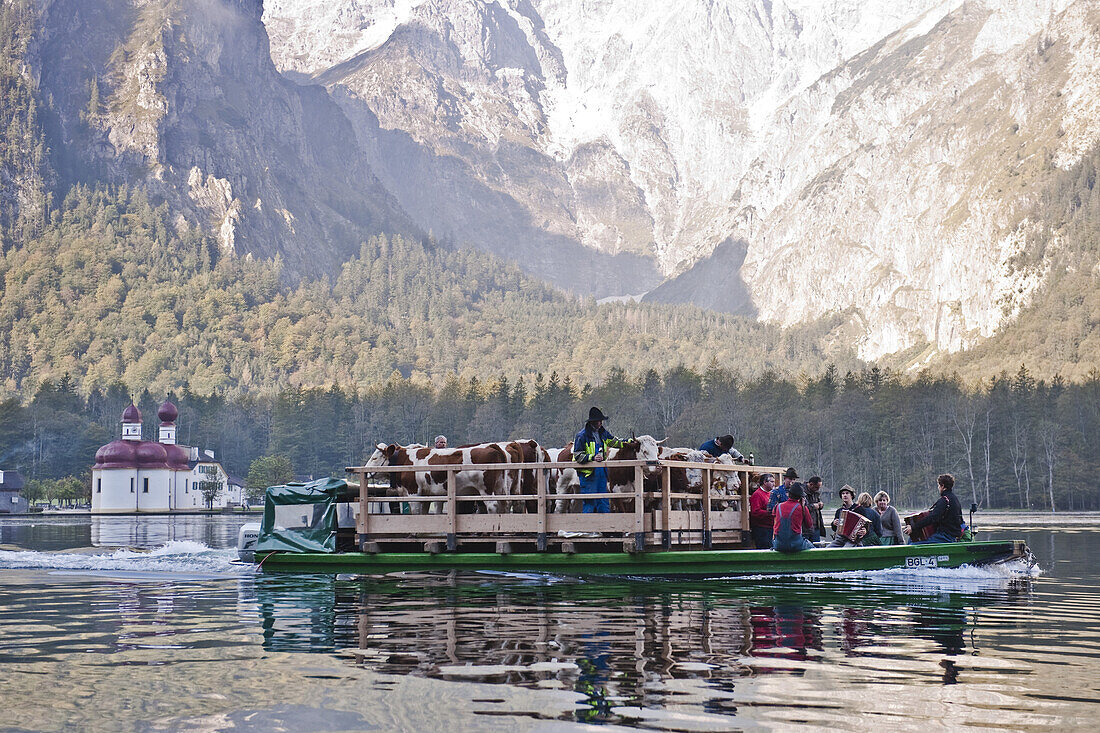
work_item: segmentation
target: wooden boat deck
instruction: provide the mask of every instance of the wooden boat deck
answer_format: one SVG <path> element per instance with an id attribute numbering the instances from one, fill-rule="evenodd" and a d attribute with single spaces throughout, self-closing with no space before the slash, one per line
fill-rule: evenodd
<path id="1" fill-rule="evenodd" d="M 370 487 L 369 478 L 407 472 L 447 473 L 445 496 L 409 496 L 381 495 L 370 489 L 360 491 L 354 546 L 361 552 L 374 553 L 422 549 L 428 552 L 474 552 L 489 548 L 499 554 L 518 552 L 574 553 L 580 548 L 590 552 L 641 552 L 659 549 L 703 550 L 743 548 L 750 543 L 748 508 L 749 488 L 761 473 L 782 474 L 784 468 L 661 460 L 613 461 L 615 468 L 634 468 L 633 491 L 596 494 L 552 494 L 547 485 L 551 469 L 576 469 L 575 462 L 554 462 L 431 466 L 354 466 L 346 470 L 358 477 L 360 487 Z M 486 497 L 457 495 L 456 475 L 463 470 L 512 471 L 517 483 L 521 471 L 534 472 L 536 492 Z M 627 510 L 600 514 L 553 510 L 555 502 L 602 498 L 609 498 L 614 506 L 628 506 Z M 701 471 L 703 488 L 711 500 L 704 501 L 701 493 L 673 493 L 671 474 L 673 468 Z M 735 496 L 705 490 L 726 474 L 736 474 L 741 485 Z M 387 505 L 402 503 L 419 510 L 434 505 L 439 513 L 398 514 L 385 512 Z M 484 506 L 487 499 L 504 506 L 504 513 L 463 513 L 459 507 Z"/>

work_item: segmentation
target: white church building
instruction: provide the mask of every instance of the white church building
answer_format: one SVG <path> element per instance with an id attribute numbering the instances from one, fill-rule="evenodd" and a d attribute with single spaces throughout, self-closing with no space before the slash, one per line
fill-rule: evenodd
<path id="1" fill-rule="evenodd" d="M 176 444 L 176 420 L 178 412 L 174 404 L 167 400 L 158 407 L 159 441 L 142 441 L 142 413 L 133 403 L 122 414 L 122 437 L 97 450 L 92 471 L 92 514 L 147 512 L 194 511 L 206 509 L 219 509 L 241 501 L 241 487 L 229 477 L 225 470 L 210 452 Z M 220 484 L 220 490 L 209 505 L 204 499 L 203 489 L 214 483 Z"/>

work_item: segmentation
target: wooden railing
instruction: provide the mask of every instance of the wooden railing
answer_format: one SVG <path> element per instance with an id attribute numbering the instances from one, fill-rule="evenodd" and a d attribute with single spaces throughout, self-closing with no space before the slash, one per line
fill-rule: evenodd
<path id="1" fill-rule="evenodd" d="M 533 541 L 536 550 L 545 552 L 551 544 L 563 544 L 559 534 L 598 533 L 600 541 L 627 538 L 624 548 L 642 552 L 648 546 L 669 548 L 675 545 L 714 546 L 716 532 L 725 546 L 748 541 L 750 477 L 765 473 L 781 474 L 784 468 L 661 460 L 603 462 L 605 469 L 634 468 L 633 485 L 630 491 L 591 493 L 551 493 L 548 484 L 549 471 L 582 467 L 572 462 L 551 462 L 405 466 L 353 466 L 346 470 L 358 476 L 360 487 L 368 487 L 370 477 L 382 478 L 401 473 L 446 473 L 445 493 L 428 496 L 404 493 L 380 495 L 361 489 L 357 522 L 357 543 L 361 551 L 376 551 L 380 542 L 445 540 L 447 551 L 455 551 L 461 543 L 507 540 Z M 517 482 L 511 494 L 458 495 L 458 474 L 467 471 L 511 473 Z M 630 510 L 606 513 L 554 512 L 550 502 L 607 498 L 616 505 L 629 504 Z M 673 492 L 672 469 L 700 470 L 703 478 L 701 492 Z M 741 486 L 736 496 L 713 492 L 715 472 L 737 474 Z M 496 513 L 459 513 L 459 505 L 473 503 L 486 507 L 495 502 L 503 509 Z M 534 471 L 535 494 L 519 493 L 520 471 Z M 421 509 L 411 514 L 384 513 L 385 504 L 402 503 Z M 657 479 L 658 491 L 645 491 L 646 474 Z M 724 511 L 713 511 L 713 502 L 730 502 L 735 506 Z M 673 508 L 679 502 L 697 503 L 699 507 Z M 434 506 L 443 508 L 437 513 L 426 513 Z M 441 549 L 439 541 L 424 546 Z M 535 504 L 535 511 L 527 512 L 528 502 Z"/>

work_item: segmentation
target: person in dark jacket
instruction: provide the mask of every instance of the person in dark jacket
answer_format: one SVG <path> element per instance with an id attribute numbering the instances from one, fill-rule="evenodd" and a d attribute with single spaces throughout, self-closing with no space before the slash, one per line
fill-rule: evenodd
<path id="1" fill-rule="evenodd" d="M 573 451 L 574 461 L 582 466 L 577 469 L 581 493 L 607 493 L 607 474 L 603 464 L 607 457 L 607 448 L 623 448 L 625 442 L 614 437 L 603 426 L 603 422 L 608 419 L 598 407 L 592 407 L 584 427 L 575 436 Z M 582 511 L 586 513 L 610 513 L 610 505 L 608 496 L 596 499 L 584 499 Z M 595 469 L 590 464 L 596 464 Z"/>
<path id="2" fill-rule="evenodd" d="M 725 435 L 716 437 L 706 442 L 700 446 L 699 450 L 708 453 L 713 457 L 717 457 L 725 453 L 730 455 L 736 462 L 743 463 L 747 463 L 747 459 L 738 451 L 733 447 L 734 443 L 734 439 L 732 435 Z"/>
<path id="3" fill-rule="evenodd" d="M 831 525 L 834 533 L 838 532 L 842 523 L 842 512 L 846 510 L 852 510 L 855 502 L 855 490 L 850 486 L 846 484 L 837 492 L 843 504 L 835 511 L 834 518 Z"/>
<path id="4" fill-rule="evenodd" d="M 812 542 L 817 542 L 825 537 L 825 529 L 823 520 L 822 511 L 824 505 L 821 499 L 822 480 L 820 476 L 812 476 L 806 483 L 806 505 L 814 521 L 812 528 L 804 528 L 803 533 Z"/>
<path id="5" fill-rule="evenodd" d="M 859 513 L 870 522 L 867 532 L 860 541 L 861 546 L 873 546 L 881 544 L 882 529 L 880 516 L 873 506 L 873 500 L 869 492 L 861 492 L 856 501 L 856 505 L 849 510 Z"/>
<path id="6" fill-rule="evenodd" d="M 912 544 L 946 543 L 959 541 L 962 531 L 963 520 L 962 505 L 953 491 L 954 477 L 950 473 L 938 476 L 939 498 L 931 508 L 929 516 L 923 519 L 914 520 L 911 526 L 907 524 L 902 531 L 909 536 L 913 530 L 932 525 L 935 531 L 933 535 L 927 539 Z"/>

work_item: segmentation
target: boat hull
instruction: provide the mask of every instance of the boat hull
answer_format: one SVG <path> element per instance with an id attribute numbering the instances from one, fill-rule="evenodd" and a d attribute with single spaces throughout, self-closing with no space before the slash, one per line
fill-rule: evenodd
<path id="1" fill-rule="evenodd" d="M 895 569 L 952 568 L 993 564 L 1031 557 L 1025 543 L 1019 540 L 855 548 L 826 548 L 790 554 L 764 550 L 681 550 L 634 553 L 621 552 L 539 553 L 496 554 L 492 553 L 320 553 L 256 552 L 256 559 L 263 571 L 382 574 L 396 572 L 445 570 L 535 572 L 576 576 L 602 576 L 711 577 L 757 575 L 793 575 Z"/>

